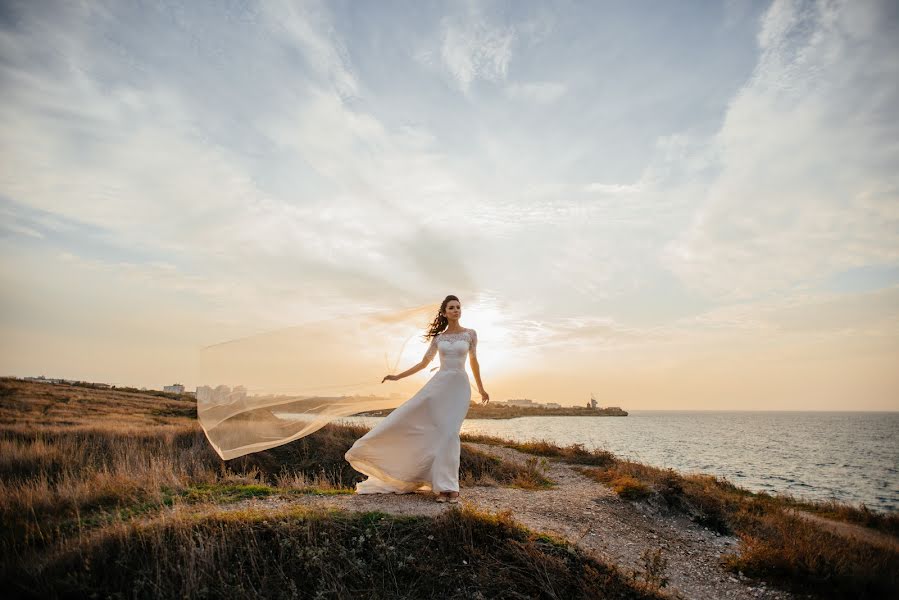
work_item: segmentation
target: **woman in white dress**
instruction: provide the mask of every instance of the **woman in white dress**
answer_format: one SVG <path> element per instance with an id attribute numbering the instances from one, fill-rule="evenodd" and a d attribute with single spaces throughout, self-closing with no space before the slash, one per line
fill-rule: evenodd
<path id="1" fill-rule="evenodd" d="M 441 368 L 414 396 L 393 411 L 355 443 L 344 455 L 354 469 L 369 477 L 356 485 L 356 493 L 406 493 L 429 490 L 438 493 L 437 501 L 457 503 L 459 494 L 460 429 L 471 402 L 471 387 L 464 363 L 467 354 L 483 404 L 489 402 L 489 395 L 482 385 L 476 351 L 477 331 L 460 326 L 461 304 L 457 296 L 449 295 L 442 302 L 437 316 L 431 324 L 425 338 L 431 338 L 431 343 L 422 360 L 416 365 L 397 375 L 386 375 L 382 381 L 402 379 L 427 367 L 439 351 Z"/>

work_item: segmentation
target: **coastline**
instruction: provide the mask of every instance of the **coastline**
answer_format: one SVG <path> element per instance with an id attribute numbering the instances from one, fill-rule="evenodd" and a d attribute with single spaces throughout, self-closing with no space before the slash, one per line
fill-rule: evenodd
<path id="1" fill-rule="evenodd" d="M 592 417 L 623 417 L 628 416 L 628 412 L 618 407 L 599 408 L 595 409 L 583 407 L 546 408 L 534 407 L 500 406 L 492 407 L 488 404 L 486 406 L 472 402 L 465 419 L 509 419 L 523 417 L 559 416 Z M 390 414 L 394 409 L 385 409 L 360 413 L 353 416 L 362 416 L 381 417 Z"/>

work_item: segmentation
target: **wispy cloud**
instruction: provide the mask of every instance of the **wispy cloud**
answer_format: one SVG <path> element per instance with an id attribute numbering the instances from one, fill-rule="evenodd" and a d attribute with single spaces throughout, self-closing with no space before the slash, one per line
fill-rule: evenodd
<path id="1" fill-rule="evenodd" d="M 895 167 L 899 162 L 899 91 L 894 82 L 899 80 L 899 23 L 889 2 L 862 6 L 856 3 L 826 4 L 775 2 L 765 17 L 758 38 L 761 55 L 751 79 L 732 101 L 722 127 L 713 141 L 720 159 L 720 173 L 708 188 L 703 205 L 695 214 L 689 227 L 664 252 L 666 263 L 692 287 L 722 297 L 742 298 L 776 290 L 785 290 L 855 266 L 899 261 L 899 176 Z"/>
<path id="2" fill-rule="evenodd" d="M 550 104 L 565 94 L 567 90 L 567 86 L 559 82 L 532 82 L 528 83 L 513 83 L 507 86 L 506 91 L 510 98 L 518 100 L 526 100 L 536 102 L 542 104 Z"/>
<path id="3" fill-rule="evenodd" d="M 595 182 L 587 184 L 583 189 L 588 192 L 594 192 L 602 194 L 608 194 L 612 195 L 623 194 L 633 194 L 639 192 L 643 189 L 643 183 L 625 184 L 615 184 Z"/>
<path id="4" fill-rule="evenodd" d="M 335 91 L 344 97 L 356 96 L 359 92 L 359 84 L 348 59 L 346 47 L 335 33 L 327 12 L 327 6 L 320 2 L 311 2 L 299 4 L 282 0 L 275 0 L 262 4 L 261 8 L 264 14 L 268 31 L 276 35 L 283 36 L 290 45 L 299 49 L 306 62 L 317 75 L 329 82 Z"/>
<path id="5" fill-rule="evenodd" d="M 505 27 L 494 27 L 481 18 L 475 16 L 464 20 L 448 19 L 444 22 L 441 56 L 446 67 L 461 90 L 467 93 L 474 80 L 479 79 L 495 82 L 505 80 L 512 55 L 513 46 L 516 36 L 513 28 Z"/>

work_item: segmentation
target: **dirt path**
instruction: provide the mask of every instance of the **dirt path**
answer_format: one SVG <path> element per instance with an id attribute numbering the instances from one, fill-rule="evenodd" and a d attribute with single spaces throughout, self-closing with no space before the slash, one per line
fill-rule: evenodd
<path id="1" fill-rule="evenodd" d="M 719 564 L 720 555 L 734 551 L 738 544 L 738 538 L 719 535 L 682 517 L 678 518 L 659 514 L 645 504 L 623 501 L 611 489 L 580 474 L 566 463 L 550 462 L 548 476 L 559 484 L 555 489 L 535 492 L 510 488 L 477 487 L 463 490 L 464 497 L 476 506 L 494 511 L 508 508 L 512 510 L 516 520 L 533 529 L 556 533 L 584 548 L 594 551 L 608 562 L 624 568 L 642 569 L 641 552 L 660 548 L 668 563 L 665 575 L 670 578 L 666 589 L 689 599 L 750 598 L 786 599 L 798 597 L 789 593 L 769 589 L 761 582 L 733 575 Z M 507 461 L 523 461 L 529 456 L 509 448 L 471 443 L 480 450 L 497 455 Z"/>
<path id="2" fill-rule="evenodd" d="M 807 512 L 787 508 L 786 512 L 808 520 L 839 535 L 846 537 L 851 537 L 872 545 L 899 552 L 899 541 L 893 536 L 855 524 L 830 519 Z"/>

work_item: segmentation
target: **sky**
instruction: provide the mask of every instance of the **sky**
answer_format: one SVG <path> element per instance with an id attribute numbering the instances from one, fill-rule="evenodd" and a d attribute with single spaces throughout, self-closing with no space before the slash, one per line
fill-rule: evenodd
<path id="1" fill-rule="evenodd" d="M 372 314 L 432 316 L 447 293 L 461 298 L 463 326 L 477 329 L 482 379 L 493 400 L 528 397 L 540 402 L 584 404 L 593 392 L 601 404 L 631 409 L 736 410 L 899 410 L 899 4 L 892 2 L 729 2 L 268 2 L 260 3 L 2 2 L 0 11 L 0 375 L 59 377 L 156 388 L 176 382 L 200 386 L 202 348 L 282 330 L 328 332 L 321 322 L 349 330 Z M 358 380 L 354 369 L 374 348 L 404 371 L 427 347 L 416 341 L 398 354 L 379 336 L 359 334 L 343 347 L 310 336 L 304 350 L 331 364 L 335 381 Z M 428 376 L 420 372 L 390 391 L 413 392 Z"/>

